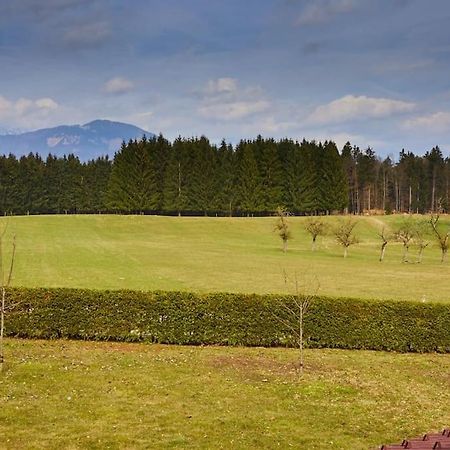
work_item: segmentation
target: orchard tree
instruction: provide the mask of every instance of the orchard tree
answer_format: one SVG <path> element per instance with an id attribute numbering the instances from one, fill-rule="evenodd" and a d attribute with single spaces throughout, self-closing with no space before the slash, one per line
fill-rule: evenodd
<path id="1" fill-rule="evenodd" d="M 275 226 L 275 231 L 277 231 L 280 238 L 281 238 L 283 245 L 283 252 L 287 252 L 287 248 L 288 240 L 292 238 L 287 219 L 289 215 L 288 211 L 282 207 L 278 207 L 276 211 L 277 219 Z"/>
<path id="2" fill-rule="evenodd" d="M 311 236 L 312 241 L 311 248 L 312 251 L 315 251 L 316 247 L 316 241 L 318 237 L 326 234 L 326 225 L 322 217 L 316 216 L 311 216 L 306 220 L 305 225 L 306 230 Z"/>
<path id="3" fill-rule="evenodd" d="M 409 216 L 405 219 L 399 224 L 395 233 L 395 238 L 403 244 L 403 251 L 402 262 L 404 263 L 408 262 L 409 254 L 409 248 L 413 241 L 414 235 L 415 237 L 416 226 L 412 217 L 413 216 Z"/>
<path id="4" fill-rule="evenodd" d="M 391 237 L 384 227 L 383 227 L 381 231 L 382 232 L 377 233 L 381 240 L 381 245 L 379 261 L 382 262 L 384 259 L 386 248 L 388 244 Z"/>
<path id="5" fill-rule="evenodd" d="M 432 214 L 430 218 L 430 222 L 432 229 L 441 251 L 441 263 L 444 263 L 447 255 L 449 246 L 449 242 L 450 230 L 444 231 L 438 227 L 439 218 L 440 218 L 439 214 Z"/>
<path id="6" fill-rule="evenodd" d="M 354 235 L 354 230 L 358 222 L 350 217 L 346 219 L 341 219 L 335 228 L 333 232 L 339 245 L 341 245 L 344 249 L 344 258 L 346 258 L 348 253 L 348 248 L 352 245 L 359 243 L 359 239 Z"/>
<path id="7" fill-rule="evenodd" d="M 423 253 L 425 249 L 430 244 L 428 237 L 429 228 L 429 224 L 425 221 L 417 222 L 414 228 L 414 239 L 419 250 L 417 259 L 417 263 L 421 263 L 423 258 Z"/>

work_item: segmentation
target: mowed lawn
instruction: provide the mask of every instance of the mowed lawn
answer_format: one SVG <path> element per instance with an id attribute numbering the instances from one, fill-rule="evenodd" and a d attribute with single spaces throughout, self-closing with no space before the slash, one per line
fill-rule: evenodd
<path id="1" fill-rule="evenodd" d="M 356 231 L 361 243 L 350 248 L 348 258 L 344 260 L 342 250 L 331 236 L 320 238 L 316 252 L 311 251 L 309 237 L 303 227 L 306 218 L 294 217 L 289 219 L 293 236 L 286 254 L 281 251 L 281 241 L 273 230 L 276 218 L 157 217 L 153 216 L 78 215 L 56 216 L 31 216 L 0 218 L 0 226 L 7 224 L 6 245 L 14 232 L 17 237 L 17 256 L 13 279 L 14 286 L 55 287 L 78 287 L 104 289 L 177 290 L 247 292 L 267 293 L 292 291 L 293 282 L 285 284 L 283 271 L 291 278 L 297 273 L 300 281 L 310 286 L 319 284 L 319 294 L 365 298 L 393 299 L 450 302 L 450 261 L 440 264 L 440 252 L 431 235 L 421 264 L 415 264 L 417 249 L 411 248 L 410 264 L 401 264 L 402 247 L 400 243 L 389 243 L 384 263 L 378 262 L 380 242 L 377 234 L 384 224 L 392 230 L 403 216 L 360 217 Z M 326 221 L 331 227 L 339 218 L 326 216 Z M 449 227 L 450 219 L 444 216 L 441 221 Z"/>
<path id="2" fill-rule="evenodd" d="M 0 447 L 5 449 L 50 448 L 82 448 L 101 449 L 135 448 L 274 449 L 371 449 L 382 443 L 399 441 L 448 426 L 450 422 L 450 355 L 401 354 L 361 351 L 325 350 L 306 350 L 306 370 L 301 377 L 297 371 L 297 352 L 292 349 L 193 347 L 70 341 L 31 341 L 7 339 L 6 344 L 6 369 L 0 376 Z"/>

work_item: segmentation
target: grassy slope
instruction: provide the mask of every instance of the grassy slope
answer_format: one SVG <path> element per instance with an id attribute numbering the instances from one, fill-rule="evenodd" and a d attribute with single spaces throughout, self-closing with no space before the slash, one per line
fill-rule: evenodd
<path id="1" fill-rule="evenodd" d="M 322 350 L 306 350 L 306 372 L 301 379 L 296 374 L 297 352 L 289 349 L 194 347 L 59 341 L 30 341 L 6 340 L 7 369 L 0 377 L 0 446 L 5 449 L 28 448 L 240 448 L 369 449 L 385 442 L 394 442 L 448 426 L 450 422 L 449 355 L 390 354 L 381 352 Z"/>
<path id="2" fill-rule="evenodd" d="M 211 291 L 286 292 L 282 273 L 284 269 L 292 276 L 296 271 L 301 279 L 317 277 L 321 294 L 360 297 L 450 301 L 449 282 L 449 263 L 439 264 L 440 252 L 434 244 L 425 250 L 423 264 L 401 264 L 401 243 L 388 244 L 386 259 L 382 264 L 378 262 L 379 246 L 376 234 L 383 222 L 392 227 L 401 217 L 362 217 L 356 230 L 362 243 L 350 249 L 349 257 L 344 261 L 341 250 L 332 237 L 321 239 L 317 251 L 312 253 L 307 235 L 302 226 L 304 218 L 290 218 L 294 238 L 290 243 L 288 254 L 281 253 L 279 239 L 273 231 L 274 218 L 194 218 L 131 216 L 31 216 L 0 219 L 4 223 L 8 221 L 8 234 L 17 233 L 18 249 L 14 280 L 15 286 L 57 286 L 117 289 L 121 288 Z M 338 219 L 328 216 L 327 221 L 331 224 Z"/>

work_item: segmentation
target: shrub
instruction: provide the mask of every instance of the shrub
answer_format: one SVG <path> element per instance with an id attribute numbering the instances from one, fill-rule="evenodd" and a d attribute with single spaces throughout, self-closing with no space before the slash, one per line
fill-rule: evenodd
<path id="1" fill-rule="evenodd" d="M 292 298 L 288 296 L 220 293 L 206 294 L 179 292 L 102 291 L 79 289 L 14 288 L 9 290 L 9 296 L 14 307 L 8 315 L 6 325 L 8 335 L 27 338 L 60 338 L 96 340 L 134 341 L 198 345 L 286 346 L 295 346 L 295 337 L 277 318 L 282 317 Z M 349 349 L 365 349 L 407 352 L 450 352 L 450 305 L 407 302 L 373 301 L 315 296 L 304 322 L 307 346 Z"/>

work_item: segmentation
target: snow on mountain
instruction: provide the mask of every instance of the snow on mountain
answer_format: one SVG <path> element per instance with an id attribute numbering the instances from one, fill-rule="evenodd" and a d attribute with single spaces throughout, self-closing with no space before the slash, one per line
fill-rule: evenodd
<path id="1" fill-rule="evenodd" d="M 122 142 L 132 139 L 140 139 L 145 135 L 151 138 L 154 134 L 133 125 L 105 120 L 95 120 L 83 125 L 65 125 L 17 134 L 11 134 L 0 131 L 0 153 L 5 154 L 13 153 L 18 156 L 34 152 L 45 156 L 49 153 L 60 156 L 71 153 L 75 154 L 84 160 L 107 154 L 111 156 L 119 149 Z"/>

